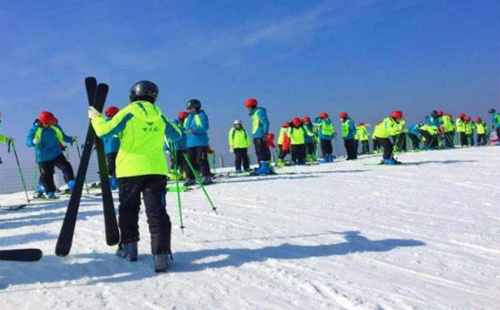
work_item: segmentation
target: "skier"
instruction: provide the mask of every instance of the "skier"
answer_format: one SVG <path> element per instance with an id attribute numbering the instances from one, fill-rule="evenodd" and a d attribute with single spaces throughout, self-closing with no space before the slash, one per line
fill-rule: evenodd
<path id="1" fill-rule="evenodd" d="M 202 106 L 200 101 L 196 99 L 192 99 L 187 102 L 187 109 L 189 113 L 184 122 L 184 128 L 185 126 L 187 140 L 186 141 L 188 159 L 192 164 L 196 164 L 200 170 L 203 178 L 202 182 L 204 185 L 208 185 L 212 183 L 211 177 L 210 166 L 208 160 L 209 139 L 207 133 L 209 129 L 209 121 L 207 115 L 201 108 Z M 188 164 L 186 162 L 186 169 L 188 176 L 188 178 L 184 184 L 184 186 L 191 186 L 196 183 L 194 172 L 190 169 Z"/>
<path id="2" fill-rule="evenodd" d="M 456 130 L 459 136 L 461 147 L 466 147 L 468 144 L 466 132 L 466 124 L 465 119 L 466 115 L 464 113 L 460 113 L 457 118 L 455 122 L 455 124 Z"/>
<path id="3" fill-rule="evenodd" d="M 444 134 L 445 143 L 445 147 L 448 148 L 454 148 L 454 133 L 455 127 L 451 115 L 447 114 L 442 111 L 438 111 L 438 115 L 440 115 L 441 119 L 442 126 Z"/>
<path id="4" fill-rule="evenodd" d="M 424 137 L 425 141 L 425 147 L 430 150 L 438 149 L 439 143 L 439 134 L 441 127 L 441 122 L 437 111 L 433 110 L 430 115 L 426 117 L 424 124 L 420 129 L 419 133 Z"/>
<path id="5" fill-rule="evenodd" d="M 379 141 L 377 138 L 380 134 L 383 129 L 382 127 L 383 121 L 378 121 L 374 128 L 374 131 L 372 135 L 373 153 L 380 153 L 381 151 L 381 146 Z"/>
<path id="6" fill-rule="evenodd" d="M 381 124 L 377 125 L 381 127 L 375 129 L 374 135 L 379 143 L 384 149 L 383 155 L 383 159 L 381 164 L 388 165 L 402 164 L 394 159 L 393 145 L 390 139 L 393 133 L 397 131 L 398 122 L 403 118 L 403 111 L 392 111 L 390 116 L 384 119 Z"/>
<path id="7" fill-rule="evenodd" d="M 255 150 L 259 163 L 259 168 L 254 171 L 258 175 L 267 175 L 272 174 L 272 169 L 269 164 L 271 158 L 271 154 L 266 142 L 270 124 L 267 116 L 267 112 L 265 108 L 258 107 L 258 101 L 254 98 L 250 98 L 245 101 L 245 107 L 247 108 L 252 119 L 252 133 Z"/>
<path id="8" fill-rule="evenodd" d="M 116 177 L 116 159 L 120 145 L 119 135 L 114 135 L 110 137 L 103 139 L 105 152 L 108 166 L 108 170 L 110 187 L 113 191 L 114 190 L 118 189 L 118 181 Z M 110 106 L 105 109 L 106 122 L 109 122 L 120 110 L 114 106 Z"/>
<path id="9" fill-rule="evenodd" d="M 316 155 L 316 132 L 314 126 L 311 121 L 311 117 L 305 117 L 302 119 L 303 127 L 307 132 L 306 137 L 305 135 L 306 141 L 306 162 L 311 162 L 315 161 Z"/>
<path id="10" fill-rule="evenodd" d="M 313 124 L 318 127 L 318 135 L 322 152 L 322 156 L 321 162 L 326 163 L 333 162 L 334 159 L 333 154 L 332 140 L 334 139 L 335 135 L 335 130 L 334 125 L 330 119 L 328 113 L 323 112 L 315 119 Z"/>
<path id="11" fill-rule="evenodd" d="M 485 122 L 482 121 L 481 117 L 477 117 L 475 122 L 475 126 L 477 138 L 477 145 L 479 146 L 483 146 L 487 144 L 486 134 L 486 130 L 487 126 Z"/>
<path id="12" fill-rule="evenodd" d="M 236 173 L 242 173 L 242 162 L 243 164 L 243 168 L 245 172 L 250 171 L 249 163 L 248 150 L 251 144 L 250 138 L 245 129 L 243 128 L 242 121 L 238 119 L 234 121 L 233 125 L 229 131 L 228 138 L 230 148 L 230 152 L 235 154 L 235 165 Z"/>
<path id="13" fill-rule="evenodd" d="M 177 116 L 177 119 L 173 119 L 172 123 L 179 128 L 182 133 L 182 137 L 179 141 L 170 143 L 168 147 L 170 151 L 171 161 L 171 172 L 168 176 L 169 180 L 182 179 L 187 178 L 187 164 L 185 161 L 185 157 L 187 154 L 187 148 L 186 146 L 187 138 L 185 133 L 184 122 L 188 115 L 188 112 L 184 111 L 180 111 Z M 174 171 L 176 167 L 177 167 L 177 171 Z"/>
<path id="14" fill-rule="evenodd" d="M 14 140 L 14 139 L 10 137 L 5 136 L 1 134 L 0 135 L 0 143 L 7 144 L 8 144 L 15 141 Z M 2 114 L 0 110 L 0 124 L 2 121 Z M 0 164 L 2 164 L 2 161 L 0 157 Z"/>
<path id="15" fill-rule="evenodd" d="M 40 197 L 45 192 L 46 198 L 53 199 L 57 198 L 55 195 L 56 188 L 53 176 L 55 167 L 62 170 L 64 179 L 67 184 L 68 190 L 71 191 L 74 186 L 74 173 L 71 165 L 67 160 L 63 153 L 65 147 L 64 143 L 75 143 L 76 137 L 68 137 L 62 130 L 59 125 L 56 125 L 56 120 L 53 114 L 47 111 L 43 111 L 34 123 L 27 136 L 26 143 L 27 147 L 34 147 L 36 154 L 36 162 L 38 163 L 41 174 L 40 177 L 40 185 L 36 194 Z"/>
<path id="16" fill-rule="evenodd" d="M 419 150 L 421 136 L 419 130 L 420 132 L 420 128 L 423 126 L 423 123 L 417 123 L 419 124 L 412 125 L 407 128 L 409 128 L 408 132 L 408 136 L 410 139 L 412 143 L 412 146 L 413 150 Z"/>
<path id="17" fill-rule="evenodd" d="M 365 124 L 361 122 L 356 126 L 356 131 L 357 137 L 360 142 L 362 146 L 362 150 L 361 154 L 363 155 L 368 154 L 370 153 L 369 142 L 369 133 Z"/>
<path id="18" fill-rule="evenodd" d="M 278 139 L 278 151 L 279 149 L 278 159 L 276 165 L 276 167 L 280 168 L 285 166 L 285 158 L 288 154 L 290 149 L 290 141 L 289 134 L 290 122 L 284 122 L 281 128 L 280 129 Z"/>
<path id="19" fill-rule="evenodd" d="M 496 112 L 497 111 L 493 108 L 492 108 L 488 110 L 488 113 L 492 115 L 491 120 L 492 123 L 491 126 L 492 131 L 496 131 L 497 136 L 500 140 L 500 113 Z M 498 145 L 500 145 L 499 143 Z"/>
<path id="20" fill-rule="evenodd" d="M 138 224 L 141 201 L 141 192 L 143 197 L 151 236 L 151 246 L 155 272 L 165 272 L 172 262 L 171 241 L 171 222 L 166 210 L 166 183 L 167 163 L 163 149 L 165 136 L 173 141 L 178 141 L 182 134 L 179 128 L 166 120 L 160 108 L 154 105 L 158 95 L 158 87 L 150 81 L 139 81 L 131 88 L 129 96 L 131 103 L 116 114 L 111 121 L 106 122 L 103 116 L 93 107 L 89 107 L 89 116 L 97 135 L 103 139 L 120 133 L 121 144 L 117 157 L 116 173 L 119 184 L 119 224 L 121 235 L 121 240 L 116 254 L 120 257 L 132 261 L 136 261 L 138 254 L 139 228 Z"/>
<path id="21" fill-rule="evenodd" d="M 304 128 L 301 118 L 296 117 L 291 121 L 291 126 L 289 132 L 291 143 L 291 148 L 292 160 L 294 164 L 301 165 L 305 165 L 306 161 L 306 135 L 313 135 Z"/>
<path id="22" fill-rule="evenodd" d="M 356 129 L 355 124 L 350 118 L 346 112 L 339 113 L 339 117 L 342 123 L 342 137 L 343 137 L 347 155 L 347 160 L 353 160 L 357 159 L 356 141 L 354 140 Z"/>

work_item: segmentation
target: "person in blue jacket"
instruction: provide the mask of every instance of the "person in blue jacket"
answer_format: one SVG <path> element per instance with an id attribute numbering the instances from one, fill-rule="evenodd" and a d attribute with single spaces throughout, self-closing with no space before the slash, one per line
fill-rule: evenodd
<path id="1" fill-rule="evenodd" d="M 318 128 L 317 130 L 320 141 L 323 159 L 322 157 L 321 162 L 326 163 L 334 162 L 332 141 L 336 135 L 334 126 L 332 122 L 329 117 L 328 113 L 323 112 L 314 120 L 313 124 Z"/>
<path id="2" fill-rule="evenodd" d="M 209 163 L 208 162 L 208 157 L 209 139 L 208 135 L 209 125 L 209 121 L 207 115 L 201 108 L 201 102 L 196 99 L 192 99 L 187 102 L 187 109 L 189 113 L 184 122 L 186 137 L 187 156 L 190 162 L 193 166 L 197 165 L 201 172 L 203 179 L 202 181 L 205 186 L 212 183 Z M 196 184 L 194 172 L 189 167 L 187 163 L 185 169 L 188 173 L 188 178 L 184 184 L 186 186 L 190 186 Z"/>
<path id="3" fill-rule="evenodd" d="M 178 127 L 182 131 L 182 136 L 180 140 L 174 143 L 169 146 L 171 154 L 171 171 L 174 171 L 169 175 L 169 179 L 175 180 L 177 174 L 180 179 L 187 177 L 187 172 L 190 170 L 185 170 L 186 166 L 185 158 L 187 147 L 186 148 L 187 138 L 185 133 L 184 122 L 189 114 L 187 111 L 182 111 L 178 113 L 178 118 L 171 122 Z M 175 171 L 176 166 L 178 171 L 176 173 Z"/>
<path id="4" fill-rule="evenodd" d="M 342 112 L 338 115 L 342 122 L 342 137 L 343 137 L 347 155 L 347 160 L 353 160 L 357 159 L 357 150 L 355 137 L 356 129 L 355 123 L 351 119 L 346 112 Z"/>
<path id="5" fill-rule="evenodd" d="M 120 141 L 118 135 L 114 135 L 103 139 L 105 152 L 108 166 L 108 171 L 110 186 L 111 189 L 114 190 L 118 189 L 118 180 L 116 177 L 116 159 L 120 146 Z M 108 122 L 113 119 L 113 118 L 119 111 L 118 107 L 112 106 L 108 106 L 105 111 L 105 121 Z"/>
<path id="6" fill-rule="evenodd" d="M 420 144 L 421 136 L 419 132 L 420 129 L 423 125 L 423 123 L 417 123 L 419 124 L 410 125 L 408 128 L 408 136 L 410 139 L 412 143 L 412 146 L 414 150 L 418 150 L 420 146 Z"/>
<path id="7" fill-rule="evenodd" d="M 250 98 L 245 101 L 245 107 L 247 108 L 252 119 L 252 135 L 256 153 L 259 163 L 259 168 L 254 171 L 257 175 L 268 175 L 273 173 L 272 169 L 269 163 L 271 159 L 271 153 L 269 148 L 267 144 L 267 137 L 269 132 L 269 128 L 270 124 L 267 115 L 266 109 L 262 107 L 258 107 L 258 101 L 254 98 Z"/>
<path id="8" fill-rule="evenodd" d="M 500 139 L 500 113 L 496 112 L 497 111 L 493 108 L 492 108 L 488 110 L 488 113 L 492 115 L 491 118 L 491 128 L 496 131 L 498 139 Z M 500 145 L 499 143 L 498 145 Z"/>
<path id="9" fill-rule="evenodd" d="M 41 187 L 38 189 L 45 192 L 47 198 L 56 198 L 55 195 L 56 188 L 53 176 L 55 167 L 62 170 L 64 179 L 70 191 L 74 188 L 74 173 L 72 167 L 63 154 L 65 147 L 64 143 L 73 143 L 77 137 L 69 137 L 63 132 L 60 126 L 56 124 L 56 119 L 52 113 L 47 111 L 43 111 L 33 125 L 28 134 L 26 141 L 26 146 L 35 148 L 36 156 L 36 161 L 38 164 L 41 172 L 40 179 Z"/>

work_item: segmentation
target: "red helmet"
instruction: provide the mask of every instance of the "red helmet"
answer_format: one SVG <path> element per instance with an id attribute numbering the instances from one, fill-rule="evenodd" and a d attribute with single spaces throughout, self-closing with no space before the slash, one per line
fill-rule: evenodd
<path id="1" fill-rule="evenodd" d="M 464 118 L 466 115 L 464 113 L 460 113 L 458 116 L 458 118 Z"/>
<path id="2" fill-rule="evenodd" d="M 467 116 L 464 117 L 464 118 L 466 122 L 470 122 L 471 121 L 471 117 Z"/>
<path id="3" fill-rule="evenodd" d="M 377 124 L 378 125 L 382 124 L 383 121 L 378 121 Z"/>
<path id="4" fill-rule="evenodd" d="M 253 108 L 257 107 L 258 103 L 257 99 L 253 98 L 252 98 L 245 100 L 245 106 L 250 109 Z"/>
<path id="5" fill-rule="evenodd" d="M 482 121 L 481 117 L 477 117 L 475 121 L 478 123 L 481 123 Z"/>
<path id="6" fill-rule="evenodd" d="M 440 110 L 438 112 L 438 116 L 443 116 L 445 114 L 444 111 Z"/>
<path id="7" fill-rule="evenodd" d="M 358 123 L 358 126 L 362 126 L 366 125 L 362 122 Z"/>
<path id="8" fill-rule="evenodd" d="M 188 112 L 186 111 L 182 111 L 178 113 L 178 118 L 179 120 L 183 120 L 188 116 Z"/>
<path id="9" fill-rule="evenodd" d="M 309 117 L 304 117 L 302 120 L 303 123 L 310 123 L 311 122 L 311 118 Z"/>
<path id="10" fill-rule="evenodd" d="M 339 118 L 344 119 L 349 117 L 347 113 L 346 112 L 342 112 L 340 113 L 339 114 Z"/>
<path id="11" fill-rule="evenodd" d="M 42 125 L 50 126 L 55 124 L 56 122 L 55 116 L 50 112 L 48 111 L 45 111 L 41 112 L 38 119 Z"/>
<path id="12" fill-rule="evenodd" d="M 396 111 L 391 112 L 390 117 L 394 119 L 402 119 L 403 117 L 403 112 L 399 110 L 394 110 Z"/>
<path id="13" fill-rule="evenodd" d="M 319 116 L 322 120 L 323 119 L 329 118 L 329 114 L 325 112 L 322 112 L 322 114 L 321 112 Z"/>
<path id="14" fill-rule="evenodd" d="M 287 128 L 290 127 L 290 122 L 284 122 L 282 126 L 283 127 Z"/>
<path id="15" fill-rule="evenodd" d="M 302 125 L 302 122 L 300 118 L 296 117 L 295 117 L 292 122 L 294 126 L 298 127 L 298 126 Z"/>
<path id="16" fill-rule="evenodd" d="M 112 117 L 116 115 L 119 111 L 120 110 L 116 107 L 114 106 L 110 106 L 105 109 L 105 115 L 108 117 Z"/>
<path id="17" fill-rule="evenodd" d="M 273 141 L 275 139 L 275 135 L 272 133 L 268 133 L 267 136 L 267 140 Z"/>

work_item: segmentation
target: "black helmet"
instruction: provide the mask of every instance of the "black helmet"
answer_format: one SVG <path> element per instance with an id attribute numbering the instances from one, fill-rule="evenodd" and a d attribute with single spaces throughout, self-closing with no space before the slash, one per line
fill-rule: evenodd
<path id="1" fill-rule="evenodd" d="M 140 81 L 134 84 L 131 89 L 130 91 L 130 95 L 129 97 L 132 102 L 134 101 L 141 100 L 150 101 L 148 102 L 154 103 L 157 99 L 159 91 L 158 86 L 152 82 L 143 80 L 145 81 Z"/>
<path id="2" fill-rule="evenodd" d="M 433 110 L 431 113 L 431 117 L 435 118 L 438 117 L 438 111 L 437 110 Z"/>
<path id="3" fill-rule="evenodd" d="M 496 110 L 493 108 L 492 108 L 488 110 L 488 113 L 491 114 L 496 113 Z"/>
<path id="4" fill-rule="evenodd" d="M 199 111 L 201 107 L 201 102 L 197 99 L 192 99 L 188 101 L 186 105 L 187 107 L 187 109 L 193 108 L 197 111 Z"/>

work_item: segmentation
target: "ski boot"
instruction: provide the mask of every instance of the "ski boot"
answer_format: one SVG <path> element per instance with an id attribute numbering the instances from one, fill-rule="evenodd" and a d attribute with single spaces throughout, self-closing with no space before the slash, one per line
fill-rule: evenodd
<path id="1" fill-rule="evenodd" d="M 192 186 L 196 184 L 196 180 L 194 179 L 187 179 L 184 183 L 183 185 L 186 187 Z"/>
<path id="2" fill-rule="evenodd" d="M 75 185 L 75 180 L 69 180 L 67 184 L 69 192 L 71 193 Z"/>
<path id="3" fill-rule="evenodd" d="M 242 170 L 240 169 L 236 169 L 236 174 L 241 174 L 242 172 Z"/>
<path id="4" fill-rule="evenodd" d="M 116 256 L 123 258 L 131 262 L 133 262 L 137 261 L 138 257 L 138 242 L 136 241 L 132 241 L 132 242 L 124 244 L 120 244 L 118 249 L 116 253 Z"/>
<path id="5" fill-rule="evenodd" d="M 393 159 L 383 159 L 381 163 L 381 164 L 386 165 L 396 165 L 396 161 Z"/>
<path id="6" fill-rule="evenodd" d="M 307 156 L 306 154 L 306 159 L 304 160 L 308 163 L 314 162 L 314 157 L 312 155 L 308 154 Z"/>
<path id="7" fill-rule="evenodd" d="M 260 175 L 267 175 L 271 173 L 271 170 L 268 163 L 266 161 L 262 161 L 261 163 L 260 161 L 260 166 L 256 171 L 255 169 L 255 174 Z"/>
<path id="8" fill-rule="evenodd" d="M 278 159 L 277 163 L 276 164 L 276 168 L 280 168 L 285 167 L 285 161 L 282 159 Z"/>
<path id="9" fill-rule="evenodd" d="M 34 198 L 42 198 L 44 197 L 45 189 L 43 185 L 39 184 L 38 183 L 37 189 L 34 195 Z"/>
<path id="10" fill-rule="evenodd" d="M 57 198 L 54 192 L 49 192 L 47 193 L 46 194 L 46 198 L 49 199 L 57 199 L 58 197 Z"/>
<path id="11" fill-rule="evenodd" d="M 162 254 L 157 254 L 153 255 L 154 265 L 155 272 L 165 272 L 170 267 L 173 262 L 173 258 L 171 254 L 164 253 Z"/>

